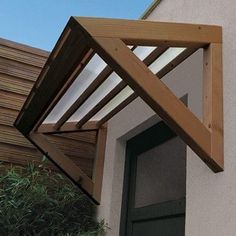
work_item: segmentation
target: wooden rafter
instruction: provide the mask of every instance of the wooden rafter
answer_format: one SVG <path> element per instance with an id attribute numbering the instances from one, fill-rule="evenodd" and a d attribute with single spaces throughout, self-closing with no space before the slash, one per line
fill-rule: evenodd
<path id="1" fill-rule="evenodd" d="M 101 199 L 102 183 L 103 177 L 103 173 L 105 157 L 106 140 L 107 136 L 107 128 L 105 127 L 99 129 L 97 139 L 97 146 L 95 162 L 93 177 L 94 184 L 93 193 L 94 198 L 95 198 L 99 203 Z"/>
<path id="2" fill-rule="evenodd" d="M 77 123 L 78 122 L 71 122 L 67 121 L 60 129 L 55 129 L 55 123 L 44 123 L 38 127 L 37 132 L 47 134 L 64 133 L 72 132 L 85 131 L 91 131 L 96 130 L 100 127 L 98 127 L 98 122 L 94 121 L 90 121 L 83 125 L 82 127 L 78 128 Z"/>
<path id="3" fill-rule="evenodd" d="M 222 29 L 218 26 L 155 22 L 89 18 L 71 18 L 48 60 L 15 123 L 16 127 L 75 182 L 97 203 L 100 203 L 106 139 L 106 122 L 131 102 L 139 96 L 186 142 L 214 172 L 223 171 L 223 106 L 222 83 Z M 200 48 L 204 48 L 204 62 L 203 123 L 167 88 L 167 87 L 160 79 Z M 89 178 L 83 171 L 47 140 L 44 134 L 51 134 L 90 131 L 97 130 L 97 152 L 95 160 L 93 178 Z M 45 119 L 67 91 L 96 52 L 105 61 L 107 65 L 60 118 L 54 123 L 45 123 Z M 114 71 L 121 77 L 122 81 L 112 89 L 78 121 L 69 122 L 70 118 Z M 187 48 L 154 75 L 148 67 L 170 47 L 183 47 Z M 93 122 L 93 117 L 112 101 L 128 85 L 134 92 L 99 120 Z M 144 46 L 156 46 L 157 48 L 149 53 L 142 62 L 133 52 L 139 45 Z M 132 45 L 129 49 L 126 45 Z"/>

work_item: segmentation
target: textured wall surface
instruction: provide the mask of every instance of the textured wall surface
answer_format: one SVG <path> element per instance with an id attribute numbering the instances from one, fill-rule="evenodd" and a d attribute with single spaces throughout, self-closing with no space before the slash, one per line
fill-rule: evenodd
<path id="1" fill-rule="evenodd" d="M 32 87 L 50 53 L 44 51 L 9 41 L 0 38 L 0 161 L 2 161 L 19 164 L 25 164 L 29 161 L 33 160 L 37 162 L 41 161 L 42 154 L 37 151 L 32 144 L 19 133 L 13 126 L 16 117 Z M 84 170 L 88 175 L 92 176 L 93 163 L 96 147 L 96 131 L 86 132 L 70 134 L 55 135 L 50 137 L 50 140 L 56 145 L 70 158 Z"/>
<path id="2" fill-rule="evenodd" d="M 236 150 L 235 140 L 236 128 L 236 110 L 235 106 L 236 102 L 236 82 L 235 78 L 236 70 L 235 64 L 236 56 L 236 43 L 235 45 L 236 31 L 235 25 L 236 19 L 236 2 L 228 0 L 223 1 L 217 0 L 202 0 L 198 1 L 190 0 L 164 0 L 156 10 L 152 14 L 149 19 L 163 21 L 196 22 L 208 24 L 215 24 L 223 26 L 223 63 L 224 75 L 223 79 L 224 87 L 224 143 L 225 171 L 222 173 L 214 174 L 201 162 L 190 153 L 188 157 L 187 168 L 187 198 L 186 235 L 190 236 L 207 236 L 211 235 L 218 236 L 231 236 L 236 235 L 236 229 L 235 225 L 236 219 Z"/>
<path id="3" fill-rule="evenodd" d="M 223 26 L 223 37 L 224 43 L 223 47 L 224 73 L 224 117 L 225 167 L 225 171 L 221 173 L 215 174 L 188 148 L 187 153 L 187 191 L 186 222 L 186 236 L 232 236 L 236 235 L 236 229 L 235 225 L 236 219 L 236 150 L 235 139 L 236 127 L 235 123 L 236 119 L 236 82 L 235 78 L 236 70 L 235 64 L 236 54 L 236 43 L 235 45 L 236 31 L 235 25 L 236 19 L 236 2 L 227 0 L 226 1 L 214 0 L 197 1 L 193 0 L 163 0 L 159 6 L 153 11 L 148 20 L 193 23 L 214 24 Z M 149 107 L 140 99 L 136 99 L 135 101 L 118 114 L 109 122 L 108 129 L 108 140 L 106 154 L 105 170 L 102 197 L 102 203 L 99 209 L 99 216 L 106 219 L 112 229 L 108 233 L 109 236 L 119 235 L 119 225 L 123 178 L 125 151 L 125 144 L 128 139 L 158 121 L 157 117 Z M 200 51 L 179 66 L 164 78 L 165 83 L 180 97 L 188 92 L 188 103 L 191 110 L 201 119 L 202 107 L 201 103 L 202 95 L 202 52 Z"/>

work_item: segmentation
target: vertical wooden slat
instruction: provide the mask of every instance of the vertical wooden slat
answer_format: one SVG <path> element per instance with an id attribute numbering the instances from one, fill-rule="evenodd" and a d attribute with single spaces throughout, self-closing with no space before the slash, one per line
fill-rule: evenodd
<path id="1" fill-rule="evenodd" d="M 204 51 L 204 59 L 203 92 L 203 122 L 208 129 L 211 133 L 211 154 L 213 158 L 217 160 L 223 171 L 224 162 L 223 141 L 223 91 L 222 68 L 222 44 L 211 43 Z"/>
<path id="2" fill-rule="evenodd" d="M 100 128 L 98 131 L 97 142 L 97 148 L 95 162 L 94 168 L 93 179 L 94 183 L 93 196 L 97 201 L 98 202 L 100 202 L 101 198 L 102 185 L 103 177 L 104 164 L 105 156 L 106 143 L 107 133 L 107 129 L 105 126 L 104 128 Z"/>

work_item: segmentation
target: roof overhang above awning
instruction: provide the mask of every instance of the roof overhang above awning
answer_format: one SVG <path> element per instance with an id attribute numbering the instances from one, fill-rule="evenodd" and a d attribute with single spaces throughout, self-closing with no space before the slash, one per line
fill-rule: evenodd
<path id="1" fill-rule="evenodd" d="M 223 170 L 223 105 L 222 82 L 222 29 L 218 26 L 191 24 L 122 20 L 72 17 L 69 21 L 51 54 L 21 111 L 15 123 L 16 128 L 46 154 L 79 185 L 86 192 L 97 202 L 101 201 L 100 196 L 104 150 L 106 122 L 136 98 L 141 97 L 198 155 L 215 173 Z M 204 54 L 203 123 L 168 89 L 160 79 L 200 48 L 204 48 Z M 98 139 L 98 144 L 94 178 L 90 179 L 80 169 L 69 162 L 65 162 L 63 154 L 50 145 L 43 134 L 66 132 L 80 132 L 86 130 L 98 130 L 103 138 Z M 99 149 L 102 144 L 103 148 Z"/>

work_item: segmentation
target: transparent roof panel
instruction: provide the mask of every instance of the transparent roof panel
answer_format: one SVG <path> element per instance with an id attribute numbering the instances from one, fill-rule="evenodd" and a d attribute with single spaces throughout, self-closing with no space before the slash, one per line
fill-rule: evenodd
<path id="1" fill-rule="evenodd" d="M 185 50 L 187 48 L 177 47 L 172 47 L 167 50 L 149 66 L 149 69 L 155 74 L 157 73 L 169 63 Z"/>
<path id="2" fill-rule="evenodd" d="M 98 88 L 87 100 L 71 117 L 68 121 L 78 121 L 82 119 L 87 113 L 103 99 L 107 94 L 121 82 L 121 79 L 114 71 Z"/>
<path id="3" fill-rule="evenodd" d="M 90 119 L 93 121 L 96 121 L 100 120 L 104 117 L 111 111 L 115 108 L 121 103 L 125 100 L 131 95 L 135 92 L 128 86 L 127 86 L 118 94 L 108 103 L 94 116 Z"/>
<path id="4" fill-rule="evenodd" d="M 138 47 L 134 49 L 133 53 L 142 60 L 146 58 L 155 48 L 156 50 L 156 47 L 148 46 L 138 46 Z"/>
<path id="5" fill-rule="evenodd" d="M 54 123 L 58 121 L 59 119 L 66 111 L 87 88 L 94 80 L 101 71 L 105 68 L 106 64 L 97 54 L 95 54 L 80 74 L 75 80 L 67 91 L 54 108 L 45 120 L 44 123 Z"/>
<path id="6" fill-rule="evenodd" d="M 80 74 L 75 80 L 65 94 L 54 108 L 47 118 L 45 119 L 44 123 L 56 123 L 70 107 L 77 99 L 88 87 L 95 79 L 102 70 L 106 67 L 106 63 L 96 53 Z M 74 121 L 78 122 L 80 120 L 95 106 L 114 88 L 121 82 L 121 79 L 114 71 L 99 87 L 76 112 L 72 115 L 68 121 Z M 150 70 L 155 74 L 163 68 L 187 48 L 174 47 L 170 48 L 165 52 L 156 60 L 149 66 Z M 91 119 L 93 120 L 98 120 L 103 117 L 127 98 L 135 92 L 128 86 L 124 89 L 116 96 L 100 111 Z M 142 46 L 138 46 L 132 51 L 139 59 L 143 60 L 151 53 L 156 49 L 156 47 Z M 133 46 L 127 46 L 130 48 Z"/>
<path id="7" fill-rule="evenodd" d="M 72 122 L 81 120 L 91 109 L 95 106 L 119 83 L 122 80 L 114 71 L 106 80 L 87 100 L 72 116 L 68 121 Z M 156 47 L 138 47 L 132 52 L 142 60 L 150 54 Z M 128 89 L 124 90 L 127 91 L 127 90 Z M 130 48 L 132 47 L 131 45 Z"/>
<path id="8" fill-rule="evenodd" d="M 54 108 L 45 120 L 44 123 L 56 123 L 77 99 L 88 87 L 94 80 L 103 69 L 105 68 L 106 64 L 96 53 L 80 74 L 75 80 L 67 91 Z M 68 121 L 78 121 L 104 97 L 108 93 L 122 80 L 116 73 L 112 73 L 104 83 L 95 92 L 85 103 L 84 105 L 80 107 L 76 113 Z M 148 56 L 156 47 L 139 46 L 134 49 L 133 53 L 142 60 Z M 130 49 L 134 46 L 129 46 Z"/>

